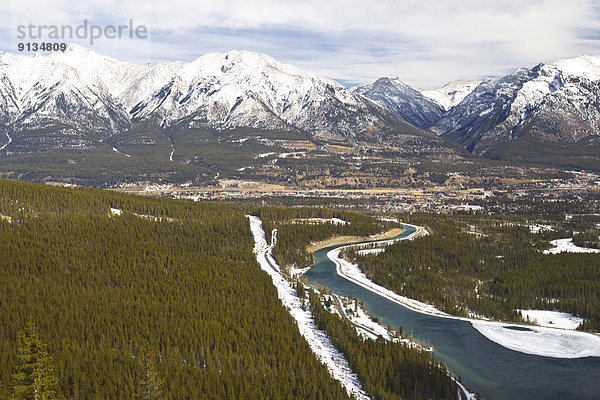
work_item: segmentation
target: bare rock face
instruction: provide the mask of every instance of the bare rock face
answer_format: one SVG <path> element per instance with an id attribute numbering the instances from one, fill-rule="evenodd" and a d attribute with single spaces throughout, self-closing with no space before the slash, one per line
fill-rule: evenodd
<path id="1" fill-rule="evenodd" d="M 407 85 L 396 77 L 385 77 L 379 79 L 372 84 L 355 87 L 354 91 L 372 100 L 381 106 L 391 111 L 410 123 L 421 128 L 426 128 L 437 122 L 444 112 L 444 108 L 433 100 Z"/>

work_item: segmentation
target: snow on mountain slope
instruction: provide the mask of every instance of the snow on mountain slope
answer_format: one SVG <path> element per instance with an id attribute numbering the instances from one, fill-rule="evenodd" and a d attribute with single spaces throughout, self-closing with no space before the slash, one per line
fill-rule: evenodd
<path id="1" fill-rule="evenodd" d="M 407 85 L 396 77 L 384 77 L 377 80 L 372 84 L 360 86 L 352 89 L 357 93 L 372 100 L 381 106 L 391 111 L 410 123 L 421 128 L 425 128 L 436 122 L 441 116 L 444 111 L 442 107 L 416 90 Z"/>
<path id="2" fill-rule="evenodd" d="M 584 77 L 592 81 L 600 80 L 600 55 L 584 55 L 579 57 L 560 59 L 551 64 L 569 75 Z"/>
<path id="3" fill-rule="evenodd" d="M 137 64 L 120 61 L 71 44 L 65 52 L 29 56 L 0 53 L 0 94 L 2 94 L 0 122 L 12 133 L 41 128 L 48 130 L 48 134 L 68 128 L 80 133 L 111 135 L 145 121 L 164 127 L 173 125 L 199 128 L 222 129 L 245 127 L 304 131 L 319 139 L 358 140 L 364 135 L 376 140 L 389 133 L 416 135 L 420 136 L 424 134 L 393 114 L 375 105 L 332 80 L 287 64 L 280 63 L 267 55 L 245 51 L 206 54 L 190 62 L 174 62 L 162 61 L 150 64 Z"/>
<path id="4" fill-rule="evenodd" d="M 418 92 L 396 78 L 382 78 L 371 84 L 349 91 L 335 81 L 275 60 L 267 55 L 245 51 L 206 54 L 190 62 L 164 61 L 148 64 L 122 62 L 71 44 L 66 52 L 27 56 L 0 52 L 0 128 L 14 139 L 7 150 L 28 146 L 21 132 L 36 131 L 42 136 L 29 143 L 64 145 L 64 141 L 55 142 L 52 135 L 84 136 L 73 141 L 76 145 L 87 145 L 145 122 L 161 127 L 173 126 L 212 129 L 227 129 L 245 127 L 275 130 L 300 130 L 319 140 L 384 142 L 412 140 L 443 143 L 414 126 L 427 127 L 430 131 L 461 144 L 471 151 L 482 154 L 499 144 L 531 136 L 534 140 L 574 143 L 591 135 L 597 136 L 600 123 L 600 56 L 583 56 L 521 69 L 502 78 L 482 81 L 455 81 L 438 90 Z"/>
<path id="5" fill-rule="evenodd" d="M 167 125 L 183 120 L 190 127 L 205 127 L 222 129 L 240 127 L 249 127 L 273 129 L 299 129 L 325 139 L 351 139 L 370 129 L 381 129 L 389 122 L 400 124 L 404 122 L 381 110 L 377 110 L 366 104 L 364 99 L 352 93 L 336 82 L 287 64 L 280 63 L 267 55 L 245 51 L 231 51 L 227 53 L 210 53 L 182 66 L 163 87 L 131 110 L 134 120 L 155 119 Z"/>
<path id="6" fill-rule="evenodd" d="M 600 56 L 587 55 L 519 69 L 513 73 L 500 78 L 477 81 L 457 80 L 435 90 L 421 90 L 419 94 L 396 78 L 382 78 L 372 84 L 353 89 L 417 126 L 425 127 L 432 132 L 462 145 L 470 151 L 482 154 L 501 145 L 523 139 L 535 143 L 550 143 L 575 144 L 587 137 L 598 137 L 600 133 Z"/>
<path id="7" fill-rule="evenodd" d="M 117 97 L 118 102 L 129 112 L 137 105 L 150 97 L 156 92 L 160 90 L 167 85 L 176 71 L 180 70 L 184 63 L 180 61 L 172 62 L 162 60 L 158 62 L 141 66 L 135 72 L 128 76 L 127 83 L 125 87 Z"/>
<path id="8" fill-rule="evenodd" d="M 599 56 L 584 56 L 571 59 L 560 60 L 551 64 L 540 64 L 532 68 L 522 68 L 513 73 L 499 79 L 490 80 L 479 85 L 457 105 L 448 111 L 430 130 L 463 145 L 471 151 L 482 154 L 500 144 L 514 141 L 526 136 L 535 142 L 550 142 L 573 143 L 587 136 L 600 134 L 600 107 L 598 86 L 600 77 Z"/>
<path id="9" fill-rule="evenodd" d="M 124 88 L 118 85 L 131 71 L 137 68 L 134 64 L 118 62 L 74 45 L 64 53 L 52 53 L 47 56 L 36 55 L 32 56 L 15 55 L 7 53 L 0 53 L 0 75 L 4 84 L 1 90 L 10 92 L 12 107 L 5 111 L 8 115 L 2 115 L 2 120 L 11 125 L 10 130 L 14 132 L 26 129 L 43 129 L 65 125 L 78 131 L 102 133 L 107 134 L 116 130 L 121 130 L 129 127 L 129 117 L 113 95 Z"/>
<path id="10" fill-rule="evenodd" d="M 446 111 L 458 104 L 480 84 L 489 80 L 490 79 L 478 80 L 465 80 L 461 79 L 450 82 L 442 87 L 437 89 L 429 90 L 419 90 L 422 95 L 432 100 L 442 107 Z"/>
<path id="11" fill-rule="evenodd" d="M 15 117 L 20 113 L 19 101 L 14 88 L 9 78 L 4 74 L 0 74 L 0 125 L 7 125 L 13 122 Z"/>
<path id="12" fill-rule="evenodd" d="M 210 53 L 180 67 L 163 87 L 135 107 L 132 111 L 134 118 L 141 119 L 157 116 L 164 122 L 169 122 L 192 116 L 190 123 L 205 123 L 214 127 L 243 126 L 255 126 L 258 119 L 263 120 L 276 118 L 273 128 L 283 128 L 288 127 L 284 120 L 292 120 L 302 108 L 302 97 L 314 100 L 313 86 L 321 84 L 321 79 L 331 85 L 337 85 L 332 81 L 327 81 L 313 74 L 307 73 L 294 67 L 278 63 L 270 57 L 261 54 L 249 52 L 232 51 L 226 54 Z"/>
<path id="13" fill-rule="evenodd" d="M 127 88 L 130 80 L 134 79 L 137 74 L 142 73 L 149 66 L 118 61 L 112 58 L 98 54 L 88 49 L 72 44 L 63 52 L 54 52 L 47 55 L 34 54 L 34 56 L 16 55 L 9 53 L 0 53 L 0 71 L 4 72 L 15 88 L 16 95 L 20 98 L 34 86 L 53 83 L 68 77 L 64 76 L 64 70 L 72 70 L 75 74 L 67 78 L 77 80 L 89 85 L 99 85 L 104 87 L 112 97 L 117 97 Z"/>

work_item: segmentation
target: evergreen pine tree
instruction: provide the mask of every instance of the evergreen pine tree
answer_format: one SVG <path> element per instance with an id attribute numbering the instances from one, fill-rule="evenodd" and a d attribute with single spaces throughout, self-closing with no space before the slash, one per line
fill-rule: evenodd
<path id="1" fill-rule="evenodd" d="M 19 345 L 18 352 L 20 362 L 13 375 L 13 390 L 12 399 L 17 400 L 25 399 L 42 400 L 46 400 L 57 399 L 56 387 L 57 379 L 53 374 L 52 358 L 47 353 L 46 345 L 42 343 L 38 336 L 35 325 L 31 320 L 22 332 L 19 333 L 18 340 Z"/>

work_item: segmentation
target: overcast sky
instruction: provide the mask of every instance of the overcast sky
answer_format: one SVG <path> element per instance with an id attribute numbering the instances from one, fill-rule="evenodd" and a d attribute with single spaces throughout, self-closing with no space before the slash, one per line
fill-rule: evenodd
<path id="1" fill-rule="evenodd" d="M 264 52 L 283 62 L 290 63 L 337 80 L 346 85 L 371 82 L 378 77 L 394 75 L 416 88 L 435 88 L 457 78 L 473 79 L 506 74 L 520 67 L 583 54 L 600 54 L 600 0 L 454 0 L 450 1 L 418 0 L 282 0 L 220 0 L 214 1 L 192 0 L 49 0 L 4 0 L 0 6 L 0 49 L 16 53 L 19 42 L 40 40 L 17 38 L 17 25 L 70 25 L 77 28 L 87 18 L 88 23 L 100 26 L 132 24 L 148 27 L 149 37 L 145 39 L 99 39 L 91 46 L 88 40 L 69 40 L 122 60 L 149 62 L 161 59 L 176 60 L 192 60 L 205 53 L 235 49 Z"/>

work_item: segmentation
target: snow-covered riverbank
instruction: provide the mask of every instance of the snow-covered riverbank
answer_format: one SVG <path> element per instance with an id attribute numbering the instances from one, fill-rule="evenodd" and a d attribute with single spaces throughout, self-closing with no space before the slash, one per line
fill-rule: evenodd
<path id="1" fill-rule="evenodd" d="M 584 319 L 571 314 L 557 311 L 537 310 L 519 310 L 524 318 L 529 320 L 534 325 L 559 328 L 570 330 L 575 330 L 580 324 L 584 322 Z"/>
<path id="2" fill-rule="evenodd" d="M 575 358 L 591 356 L 600 357 L 600 337 L 589 333 L 546 327 L 532 326 L 456 317 L 443 312 L 433 306 L 398 294 L 375 283 L 367 278 L 357 265 L 342 259 L 339 255 L 342 250 L 356 245 L 351 244 L 330 250 L 326 255 L 336 266 L 336 270 L 339 275 L 358 285 L 363 287 L 389 300 L 399 304 L 413 311 L 434 316 L 468 321 L 483 335 L 489 339 L 507 348 L 524 353 L 557 358 Z M 418 232 L 403 239 L 409 239 Z"/>
<path id="3" fill-rule="evenodd" d="M 507 348 L 524 353 L 557 358 L 600 357 L 600 337 L 582 332 L 534 326 L 513 325 L 505 323 L 488 321 L 471 321 L 474 328 L 487 338 Z"/>
<path id="4" fill-rule="evenodd" d="M 337 273 L 341 276 L 347 279 L 392 301 L 402 305 L 414 311 L 420 312 L 432 315 L 445 316 L 450 316 L 428 304 L 400 295 L 369 280 L 356 264 L 350 262 L 339 257 L 340 252 L 344 249 L 358 245 L 350 245 L 339 247 L 328 252 L 327 256 L 336 266 Z M 408 224 L 404 224 L 416 229 L 414 232 L 402 239 L 394 239 L 378 242 L 378 245 L 386 245 L 391 244 L 398 240 L 407 240 L 423 234 L 424 228 Z"/>
<path id="5" fill-rule="evenodd" d="M 357 375 L 353 372 L 343 354 L 337 350 L 325 332 L 319 329 L 316 325 L 308 307 L 302 308 L 302 302 L 295 291 L 280 273 L 280 269 L 271 255 L 272 247 L 276 240 L 276 233 L 273 237 L 272 244 L 268 246 L 265 234 L 260 218 L 253 216 L 248 216 L 255 244 L 254 251 L 261 268 L 271 276 L 273 283 L 277 289 L 279 299 L 295 320 L 301 334 L 307 341 L 311 349 L 317 356 L 322 363 L 326 365 L 333 377 L 345 387 L 349 394 L 361 400 L 368 400 L 369 398 L 363 390 Z"/>

